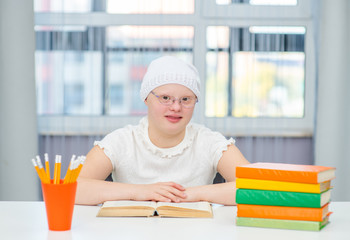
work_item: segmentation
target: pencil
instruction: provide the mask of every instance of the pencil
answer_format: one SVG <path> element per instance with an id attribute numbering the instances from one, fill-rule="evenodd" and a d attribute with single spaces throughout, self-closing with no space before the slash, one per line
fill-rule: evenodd
<path id="1" fill-rule="evenodd" d="M 46 153 L 44 154 L 45 160 L 45 166 L 47 178 L 50 180 L 51 179 L 50 174 L 49 159 L 48 154 Z"/>
<path id="2" fill-rule="evenodd" d="M 85 161 L 85 157 L 81 156 L 80 160 L 79 165 L 77 168 L 76 172 L 74 176 L 73 182 L 77 181 L 77 179 L 79 175 Z"/>
<path id="3" fill-rule="evenodd" d="M 36 159 L 32 159 L 32 164 L 33 164 L 36 171 L 41 181 L 44 182 L 44 180 L 37 164 L 35 160 Z"/>
<path id="4" fill-rule="evenodd" d="M 56 155 L 55 161 L 54 172 L 54 184 L 59 184 L 60 182 L 61 165 L 61 157 L 60 155 Z"/>
<path id="5" fill-rule="evenodd" d="M 60 184 L 61 176 L 61 160 L 62 156 L 60 155 L 59 154 L 59 158 L 58 173 L 58 184 Z"/>
<path id="6" fill-rule="evenodd" d="M 70 180 L 71 183 L 76 181 L 77 172 L 81 162 L 81 157 L 80 155 L 76 161 L 75 160 L 74 168 L 72 172 L 72 174 Z"/>
<path id="7" fill-rule="evenodd" d="M 75 182 L 76 180 L 77 170 L 78 170 L 81 159 L 80 155 L 77 160 L 75 162 L 73 170 L 71 175 L 70 182 Z"/>
<path id="8" fill-rule="evenodd" d="M 72 170 L 74 165 L 75 159 L 76 156 L 73 154 L 70 162 L 68 167 L 66 175 L 64 179 L 64 183 L 70 183 L 71 173 L 72 175 Z"/>
<path id="9" fill-rule="evenodd" d="M 37 158 L 37 161 L 36 162 L 39 169 L 39 171 L 42 177 L 44 183 L 48 183 L 50 182 L 48 178 L 47 180 L 47 177 L 42 163 L 39 156 L 35 157 Z"/>

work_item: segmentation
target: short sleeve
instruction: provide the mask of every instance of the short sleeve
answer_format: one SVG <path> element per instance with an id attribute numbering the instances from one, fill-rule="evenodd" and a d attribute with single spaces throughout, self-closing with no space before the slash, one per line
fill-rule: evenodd
<path id="1" fill-rule="evenodd" d="M 229 145 L 235 144 L 235 139 L 231 138 L 227 139 L 224 137 L 225 138 L 222 143 L 221 141 L 216 148 L 216 149 L 212 150 L 214 151 L 214 161 L 215 169 L 217 169 L 217 166 L 222 156 L 224 151 L 227 151 Z"/>
<path id="2" fill-rule="evenodd" d="M 104 152 L 111 162 L 114 170 L 117 166 L 118 161 L 118 157 L 120 153 L 125 152 L 127 145 L 128 132 L 129 132 L 127 128 L 121 128 L 123 129 L 118 129 L 108 134 L 100 141 L 95 141 L 94 143 L 95 147 L 96 145 L 100 147 Z"/>
<path id="3" fill-rule="evenodd" d="M 198 138 L 201 143 L 201 148 L 204 149 L 209 156 L 208 161 L 211 161 L 211 163 L 215 170 L 216 172 L 218 163 L 221 158 L 223 154 L 223 152 L 227 150 L 229 145 L 235 144 L 235 140 L 232 138 L 227 139 L 227 138 L 220 133 L 215 131 L 210 130 L 209 128 L 203 127 L 202 127 L 198 133 Z"/>

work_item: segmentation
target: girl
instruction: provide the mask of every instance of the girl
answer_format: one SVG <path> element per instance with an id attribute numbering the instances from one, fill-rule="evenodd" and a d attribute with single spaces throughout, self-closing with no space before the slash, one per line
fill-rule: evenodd
<path id="1" fill-rule="evenodd" d="M 101 141 L 97 141 L 87 156 L 78 181 L 76 203 L 89 205 L 101 203 L 108 200 L 126 200 L 178 202 L 205 201 L 227 205 L 235 205 L 235 167 L 249 163 L 234 144 L 233 138 L 227 140 L 224 136 L 201 125 L 190 123 L 196 103 L 200 100 L 200 82 L 198 72 L 194 66 L 174 57 L 164 56 L 151 62 L 143 79 L 140 92 L 141 97 L 148 108 L 148 114 L 135 126 L 128 125 L 109 134 Z M 226 183 L 212 184 L 214 177 L 218 171 L 225 179 Z M 109 182 L 104 179 L 112 172 L 113 182 Z"/>

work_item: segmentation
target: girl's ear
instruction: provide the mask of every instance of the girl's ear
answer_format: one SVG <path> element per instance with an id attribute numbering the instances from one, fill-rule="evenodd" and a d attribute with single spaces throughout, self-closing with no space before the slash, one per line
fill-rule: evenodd
<path id="1" fill-rule="evenodd" d="M 144 101 L 145 105 L 148 106 L 147 97 Z"/>

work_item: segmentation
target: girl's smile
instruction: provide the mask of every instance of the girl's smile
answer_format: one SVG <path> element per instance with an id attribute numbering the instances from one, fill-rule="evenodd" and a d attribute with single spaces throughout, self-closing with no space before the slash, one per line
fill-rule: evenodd
<path id="1" fill-rule="evenodd" d="M 181 116 L 177 115 L 167 115 L 165 116 L 168 121 L 172 123 L 178 123 L 182 118 Z"/>

